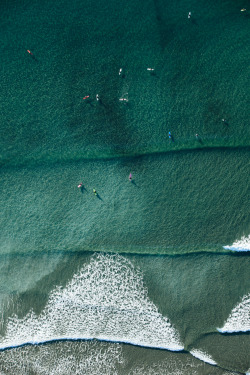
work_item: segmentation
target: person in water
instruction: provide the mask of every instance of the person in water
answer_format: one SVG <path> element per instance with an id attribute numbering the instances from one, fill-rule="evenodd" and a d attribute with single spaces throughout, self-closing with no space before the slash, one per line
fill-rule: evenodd
<path id="1" fill-rule="evenodd" d="M 132 181 L 132 174 L 130 172 L 129 177 L 129 181 Z"/>

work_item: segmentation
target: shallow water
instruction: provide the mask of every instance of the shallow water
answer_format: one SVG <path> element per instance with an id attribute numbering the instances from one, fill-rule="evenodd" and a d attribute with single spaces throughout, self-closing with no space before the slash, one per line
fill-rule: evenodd
<path id="1" fill-rule="evenodd" d="M 249 11 L 241 12 L 246 5 L 227 0 L 222 3 L 189 1 L 174 2 L 153 0 L 119 3 L 115 2 L 66 0 L 53 2 L 36 0 L 31 3 L 2 2 L 0 15 L 1 23 L 2 92 L 0 106 L 1 149 L 0 236 L 0 303 L 1 309 L 0 374 L 68 374 L 72 373 L 125 374 L 238 374 L 250 371 L 249 311 L 249 150 L 250 142 L 247 80 L 249 69 L 247 64 Z M 132 183 L 127 179 L 132 172 Z M 82 189 L 76 188 L 82 182 Z"/>

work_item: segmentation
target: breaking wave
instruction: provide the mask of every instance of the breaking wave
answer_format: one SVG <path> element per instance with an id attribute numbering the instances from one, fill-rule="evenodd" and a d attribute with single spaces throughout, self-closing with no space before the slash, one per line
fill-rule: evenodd
<path id="1" fill-rule="evenodd" d="M 218 331 L 222 333 L 245 332 L 250 330 L 250 292 L 249 294 L 244 296 L 241 302 L 234 308 L 233 309 L 227 320 L 222 328 L 217 328 Z"/>
<path id="2" fill-rule="evenodd" d="M 96 339 L 115 342 L 123 342 L 141 346 L 167 349 L 180 352 L 184 348 L 177 331 L 170 323 L 168 319 L 160 314 L 157 308 L 148 298 L 147 290 L 143 284 L 142 273 L 137 269 L 124 257 L 117 255 L 109 255 L 99 254 L 92 257 L 89 264 L 83 267 L 64 288 L 59 287 L 52 291 L 47 304 L 41 314 L 37 315 L 32 310 L 23 318 L 18 318 L 17 314 L 8 319 L 4 335 L 0 339 L 0 349 L 20 346 L 29 343 L 34 344 L 57 340 L 70 339 Z"/>
<path id="3" fill-rule="evenodd" d="M 192 350 L 191 349 L 190 354 L 191 354 L 195 357 L 211 365 L 217 365 L 217 364 L 212 358 L 210 355 L 200 350 L 196 349 Z"/>
<path id="4" fill-rule="evenodd" d="M 224 246 L 224 249 L 229 250 L 242 252 L 240 251 L 250 251 L 250 234 L 248 237 L 244 236 L 238 241 L 236 241 L 230 246 Z"/>

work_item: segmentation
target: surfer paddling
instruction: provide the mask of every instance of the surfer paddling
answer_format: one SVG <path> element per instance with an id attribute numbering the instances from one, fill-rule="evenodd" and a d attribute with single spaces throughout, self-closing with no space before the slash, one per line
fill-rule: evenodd
<path id="1" fill-rule="evenodd" d="M 78 188 L 81 188 L 83 185 L 82 181 L 78 186 Z"/>
<path id="2" fill-rule="evenodd" d="M 93 192 L 95 196 L 97 196 L 97 192 L 94 188 L 93 191 Z"/>
<path id="3" fill-rule="evenodd" d="M 33 56 L 33 53 L 29 50 L 27 50 L 28 53 L 32 56 Z"/>
<path id="4" fill-rule="evenodd" d="M 85 100 L 89 98 L 91 96 L 88 95 L 84 97 L 83 96 L 83 100 Z"/>
<path id="5" fill-rule="evenodd" d="M 191 12 L 188 13 L 188 18 L 191 18 Z"/>
<path id="6" fill-rule="evenodd" d="M 155 69 L 153 68 L 147 68 L 147 72 L 148 71 L 151 73 L 149 74 L 153 76 L 154 74 L 155 76 Z"/>

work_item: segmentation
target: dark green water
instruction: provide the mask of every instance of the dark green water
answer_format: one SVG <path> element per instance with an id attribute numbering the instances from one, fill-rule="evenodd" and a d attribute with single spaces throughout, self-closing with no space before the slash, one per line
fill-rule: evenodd
<path id="1" fill-rule="evenodd" d="M 1 349 L 33 342 L 39 343 L 64 339 L 96 339 L 119 342 L 85 341 L 61 341 L 0 351 L 0 374 L 174 374 L 245 374 L 250 368 L 249 311 L 250 307 L 249 252 L 235 253 L 223 246 L 249 249 L 249 158 L 250 136 L 248 122 L 249 78 L 249 2 L 186 1 L 176 2 L 155 0 L 121 2 L 109 1 L 13 1 L 1 1 L 1 48 L 0 154 L 1 176 L 0 205 L 0 263 Z M 132 183 L 128 180 L 129 172 L 133 177 Z M 83 190 L 76 188 L 83 181 Z M 233 318 L 225 325 L 233 311 Z"/>

